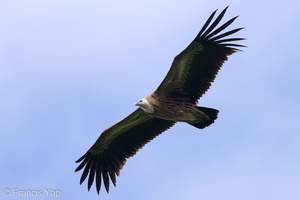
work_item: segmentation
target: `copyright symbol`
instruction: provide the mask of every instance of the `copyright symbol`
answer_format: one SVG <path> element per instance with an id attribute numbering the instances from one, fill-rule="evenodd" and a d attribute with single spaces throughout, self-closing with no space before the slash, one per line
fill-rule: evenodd
<path id="1" fill-rule="evenodd" d="M 3 191 L 3 193 L 5 196 L 9 196 L 11 193 L 11 189 L 7 188 L 6 187 Z"/>

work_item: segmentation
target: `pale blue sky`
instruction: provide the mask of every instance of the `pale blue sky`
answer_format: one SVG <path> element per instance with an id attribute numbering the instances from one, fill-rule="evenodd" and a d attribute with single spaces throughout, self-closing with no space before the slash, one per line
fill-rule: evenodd
<path id="1" fill-rule="evenodd" d="M 85 1 L 53 0 L 36 1 L 4 0 L 0 2 L 0 117 L 1 199 L 33 199 L 12 194 L 5 196 L 2 191 L 6 188 L 12 189 L 42 190 L 43 195 L 34 199 L 54 199 L 44 191 L 49 188 L 63 192 L 59 199 L 152 199 L 259 200 L 300 199 L 300 103 L 300 85 L 299 46 L 300 24 L 299 1 L 236 1 L 195 1 L 191 0 L 183 1 L 113 1 L 109 2 L 90 0 Z M 154 90 L 166 74 L 175 55 L 181 52 L 194 38 L 210 14 L 216 9 L 222 10 L 226 5 L 230 6 L 223 22 L 235 16 L 241 16 L 229 27 L 233 28 L 246 27 L 237 36 L 246 38 L 244 52 L 234 54 L 224 65 L 212 87 L 199 102 L 203 106 L 220 109 L 219 119 L 211 126 L 202 131 L 181 122 L 147 145 L 128 161 L 117 180 L 117 188 L 111 187 L 109 196 L 103 191 L 99 198 L 94 187 L 88 193 L 86 182 L 79 186 L 80 173 L 74 173 L 75 162 L 94 142 L 104 129 L 127 115 L 135 109 L 133 103 Z"/>

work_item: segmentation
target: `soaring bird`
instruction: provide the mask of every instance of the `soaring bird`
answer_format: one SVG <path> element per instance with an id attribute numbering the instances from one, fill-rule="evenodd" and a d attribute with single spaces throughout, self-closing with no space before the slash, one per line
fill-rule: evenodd
<path id="1" fill-rule="evenodd" d="M 109 191 L 110 180 L 116 187 L 116 175 L 119 176 L 120 171 L 125 164 L 127 159 L 135 155 L 138 150 L 151 140 L 174 125 L 177 122 L 185 122 L 197 128 L 202 129 L 212 124 L 216 119 L 219 111 L 215 109 L 198 106 L 198 100 L 210 87 L 222 65 L 227 60 L 228 56 L 236 52 L 240 51 L 239 47 L 245 46 L 231 42 L 243 40 L 245 38 L 225 38 L 243 29 L 238 28 L 222 33 L 238 16 L 234 17 L 225 23 L 216 28 L 225 14 L 227 7 L 213 20 L 217 10 L 212 13 L 193 41 L 179 54 L 174 59 L 170 69 L 163 81 L 156 90 L 134 104 L 139 107 L 125 118 L 104 130 L 97 140 L 85 154 L 75 162 L 80 165 L 75 169 L 75 173 L 83 168 L 80 184 L 87 178 L 88 189 L 89 191 L 95 179 L 98 195 L 103 181 L 107 194 Z"/>

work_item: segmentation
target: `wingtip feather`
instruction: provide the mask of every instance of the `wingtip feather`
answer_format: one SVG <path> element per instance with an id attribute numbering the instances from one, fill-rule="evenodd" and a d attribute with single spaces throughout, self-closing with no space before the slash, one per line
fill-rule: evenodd
<path id="1" fill-rule="evenodd" d="M 82 184 L 86 178 L 88 174 L 89 170 L 89 165 L 87 164 L 84 170 L 80 179 L 80 184 Z"/>
<path id="2" fill-rule="evenodd" d="M 81 157 L 83 158 L 78 162 L 82 161 L 81 163 L 80 164 L 75 170 L 75 172 L 80 171 L 86 164 L 88 160 L 87 158 Z M 83 159 L 85 159 L 83 161 L 82 160 Z M 77 162 L 77 161 L 76 160 L 76 162 Z"/>
<path id="3" fill-rule="evenodd" d="M 99 164 L 97 162 L 96 173 L 96 190 L 99 196 L 100 192 L 101 186 L 102 175 L 101 170 L 101 165 L 97 165 Z"/>
<path id="4" fill-rule="evenodd" d="M 89 191 L 94 181 L 96 166 L 95 161 L 94 163 L 92 159 L 91 163 L 92 161 L 91 166 L 89 171 L 88 186 L 88 191 Z"/>

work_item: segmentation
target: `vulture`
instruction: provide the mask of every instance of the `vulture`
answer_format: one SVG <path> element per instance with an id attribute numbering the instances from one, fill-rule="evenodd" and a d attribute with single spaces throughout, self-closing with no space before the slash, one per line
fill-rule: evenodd
<path id="1" fill-rule="evenodd" d="M 125 164 L 127 159 L 135 155 L 137 151 L 154 138 L 171 127 L 177 122 L 185 122 L 199 129 L 202 129 L 212 124 L 217 118 L 218 110 L 210 108 L 198 106 L 198 100 L 210 87 L 222 65 L 227 60 L 228 56 L 242 50 L 238 49 L 245 46 L 231 42 L 243 40 L 245 38 L 226 38 L 242 29 L 238 28 L 223 32 L 238 16 L 234 17 L 225 23 L 218 26 L 226 12 L 228 6 L 214 19 L 217 9 L 209 17 L 193 41 L 179 54 L 175 57 L 167 74 L 156 90 L 134 104 L 139 107 L 125 118 L 104 130 L 97 140 L 85 154 L 76 161 L 79 165 L 75 170 L 75 172 L 83 170 L 80 180 L 80 185 L 86 178 L 89 191 L 95 180 L 96 190 L 100 194 L 101 185 L 104 185 L 106 192 L 109 192 L 110 181 L 116 187 L 116 176 L 119 176 L 120 171 Z"/>

